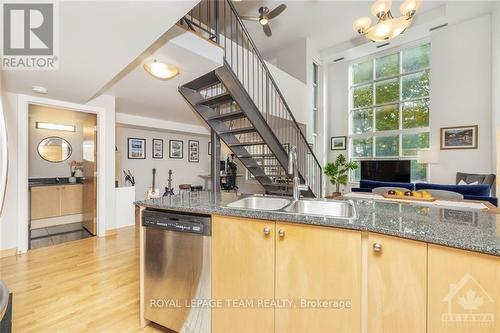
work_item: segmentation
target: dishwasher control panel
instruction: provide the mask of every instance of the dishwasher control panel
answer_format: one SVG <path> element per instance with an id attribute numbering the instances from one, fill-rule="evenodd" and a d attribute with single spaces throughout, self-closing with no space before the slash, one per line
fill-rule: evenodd
<path id="1" fill-rule="evenodd" d="M 210 217 L 206 216 L 190 215 L 158 211 L 146 210 L 143 213 L 142 224 L 143 226 L 152 227 L 169 231 L 193 233 L 203 235 L 210 235 L 211 233 Z"/>

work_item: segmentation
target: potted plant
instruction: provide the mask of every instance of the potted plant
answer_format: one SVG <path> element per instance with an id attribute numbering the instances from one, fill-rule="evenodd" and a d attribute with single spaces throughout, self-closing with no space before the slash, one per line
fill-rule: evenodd
<path id="1" fill-rule="evenodd" d="M 329 163 L 325 165 L 324 169 L 324 173 L 329 179 L 332 184 L 335 185 L 335 191 L 332 195 L 332 197 L 340 196 L 340 185 L 347 185 L 348 177 L 348 173 L 350 170 L 354 170 L 358 168 L 358 165 L 354 162 L 348 162 L 346 158 L 343 154 L 339 154 L 333 163 Z"/>

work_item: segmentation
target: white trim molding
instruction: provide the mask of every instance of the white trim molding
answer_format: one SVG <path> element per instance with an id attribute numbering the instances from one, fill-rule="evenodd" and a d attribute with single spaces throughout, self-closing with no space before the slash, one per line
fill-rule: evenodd
<path id="1" fill-rule="evenodd" d="M 33 104 L 95 114 L 97 115 L 98 131 L 97 138 L 98 162 L 97 160 L 98 179 L 97 202 L 97 232 L 99 237 L 105 236 L 105 231 L 106 227 L 105 220 L 106 213 L 105 194 L 106 189 L 104 180 L 106 179 L 105 166 L 104 162 L 106 157 L 105 144 L 106 132 L 105 130 L 107 121 L 113 121 L 113 119 L 106 120 L 106 109 L 98 107 L 33 96 L 19 94 L 18 97 L 18 214 L 18 252 L 23 253 L 28 250 L 29 197 L 28 182 L 29 174 L 28 155 L 29 127 L 28 122 L 29 106 Z"/>

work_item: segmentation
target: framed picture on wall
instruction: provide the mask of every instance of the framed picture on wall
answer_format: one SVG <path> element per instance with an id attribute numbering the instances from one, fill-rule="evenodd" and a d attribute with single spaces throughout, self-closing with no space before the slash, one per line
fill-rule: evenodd
<path id="1" fill-rule="evenodd" d="M 152 158 L 157 159 L 163 159 L 163 140 L 161 139 L 152 139 Z"/>
<path id="2" fill-rule="evenodd" d="M 128 159 L 146 159 L 146 139 L 138 138 L 128 138 Z"/>
<path id="3" fill-rule="evenodd" d="M 188 162 L 196 163 L 199 162 L 199 141 L 193 140 L 188 140 Z"/>
<path id="4" fill-rule="evenodd" d="M 346 136 L 340 136 L 338 137 L 331 137 L 331 150 L 346 150 Z"/>
<path id="5" fill-rule="evenodd" d="M 471 126 L 467 126 L 451 127 L 441 128 L 440 142 L 441 146 L 441 150 L 464 149 L 478 149 L 478 125 L 473 125 Z"/>
<path id="6" fill-rule="evenodd" d="M 169 158 L 174 159 L 183 159 L 183 141 L 181 140 L 169 140 Z"/>

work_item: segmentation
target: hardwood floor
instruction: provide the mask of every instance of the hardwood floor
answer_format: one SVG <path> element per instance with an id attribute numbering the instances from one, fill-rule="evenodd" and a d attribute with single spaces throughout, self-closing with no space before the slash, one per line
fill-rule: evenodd
<path id="1" fill-rule="evenodd" d="M 142 331 L 139 324 L 139 234 L 135 227 L 118 229 L 117 234 L 101 238 L 94 237 L 30 251 L 26 254 L 0 259 L 0 278 L 5 281 L 10 291 L 14 293 L 13 304 L 13 332 L 166 332 L 157 326 L 149 326 Z"/>

